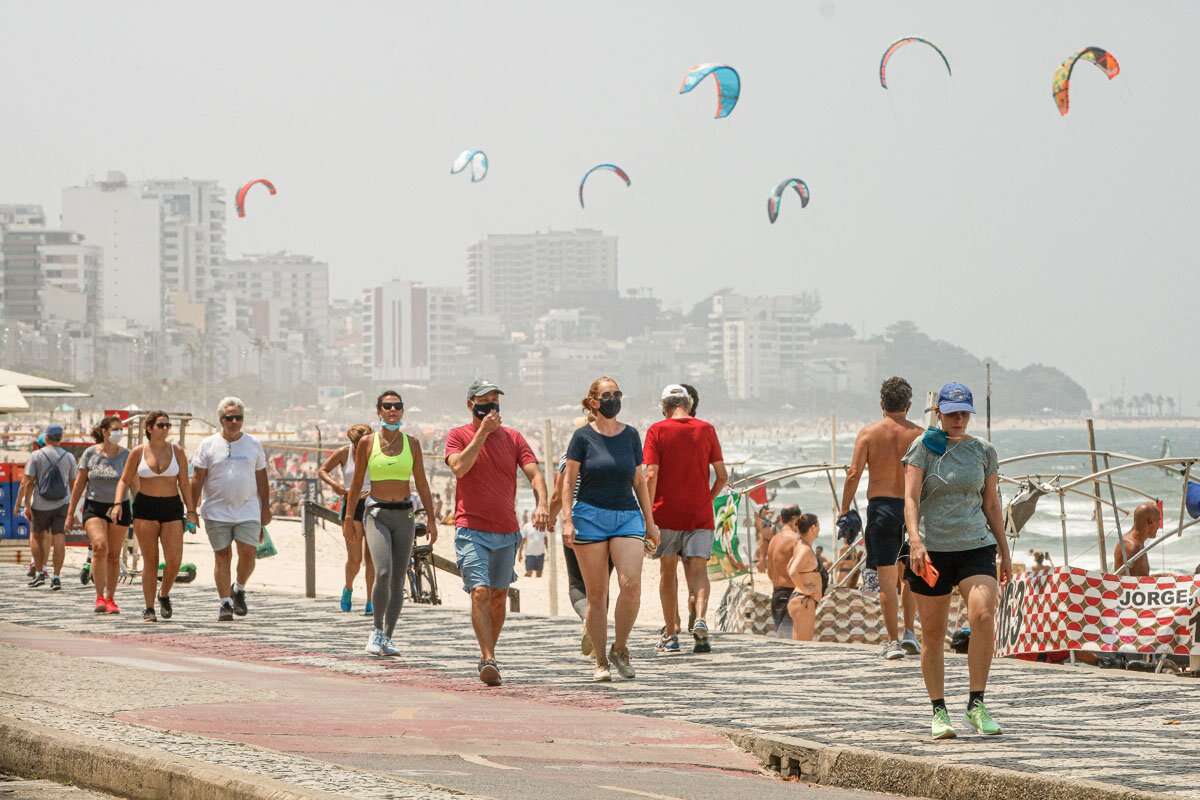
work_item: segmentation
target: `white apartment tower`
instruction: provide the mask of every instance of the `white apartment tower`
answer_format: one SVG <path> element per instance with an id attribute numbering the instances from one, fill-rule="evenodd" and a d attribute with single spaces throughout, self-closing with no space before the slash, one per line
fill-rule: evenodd
<path id="1" fill-rule="evenodd" d="M 734 399 L 756 399 L 768 396 L 771 391 L 798 385 L 804 360 L 811 343 L 812 319 L 821 306 L 815 294 L 753 297 L 724 292 L 713 296 L 708 322 L 710 366 L 716 374 L 723 376 L 730 397 Z"/>
<path id="2" fill-rule="evenodd" d="M 535 320 L 548 309 L 555 295 L 564 290 L 617 290 L 617 238 L 597 230 L 577 229 L 571 231 L 554 231 L 512 235 L 490 235 L 469 247 L 467 253 L 466 309 L 469 314 L 496 315 L 511 329 L 531 330 Z"/>
<path id="3" fill-rule="evenodd" d="M 268 254 L 248 254 L 239 259 L 225 261 L 221 268 L 223 283 L 237 299 L 237 329 L 273 339 L 283 338 L 281 333 L 294 332 L 308 334 L 324 347 L 329 341 L 330 274 L 328 264 L 307 255 L 280 252 Z M 276 330 L 266 331 L 254 321 L 264 319 L 273 320 Z"/>
<path id="4" fill-rule="evenodd" d="M 458 321 L 461 314 L 462 292 L 459 288 L 429 287 L 403 280 L 394 280 L 363 292 L 363 360 L 374 382 L 440 382 L 456 374 L 454 361 Z"/>

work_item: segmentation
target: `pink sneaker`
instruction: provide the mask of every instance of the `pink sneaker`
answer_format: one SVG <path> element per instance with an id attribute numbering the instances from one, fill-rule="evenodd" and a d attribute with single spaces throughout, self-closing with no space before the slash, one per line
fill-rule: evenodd
<path id="1" fill-rule="evenodd" d="M 119 614 L 120 610 L 114 599 L 110 598 L 105 600 L 105 609 L 107 614 Z"/>

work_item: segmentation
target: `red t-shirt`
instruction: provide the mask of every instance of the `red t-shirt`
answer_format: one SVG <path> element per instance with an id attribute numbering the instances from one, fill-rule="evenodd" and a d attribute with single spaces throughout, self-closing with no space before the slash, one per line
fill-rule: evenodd
<path id="1" fill-rule="evenodd" d="M 706 421 L 691 417 L 665 419 L 652 425 L 645 435 L 644 460 L 645 465 L 658 465 L 658 475 L 653 506 L 653 518 L 660 528 L 679 531 L 714 529 L 714 516 L 710 496 L 709 466 L 724 460 L 714 427 Z"/>
<path id="2" fill-rule="evenodd" d="M 520 432 L 502 425 L 487 438 L 472 468 L 457 480 L 455 526 L 493 533 L 519 534 L 519 525 L 515 511 L 516 479 L 518 469 L 538 460 Z M 445 458 L 468 448 L 478 428 L 471 423 L 451 430 L 447 436 L 445 447 Z"/>

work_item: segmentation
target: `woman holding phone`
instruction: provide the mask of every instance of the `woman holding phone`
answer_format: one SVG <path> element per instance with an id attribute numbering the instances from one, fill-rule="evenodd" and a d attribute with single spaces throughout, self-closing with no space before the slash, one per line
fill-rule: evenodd
<path id="1" fill-rule="evenodd" d="M 998 488 L 998 459 L 993 445 L 966 433 L 974 409 L 972 392 L 962 383 L 946 383 L 939 392 L 936 407 L 940 428 L 931 428 L 911 445 L 905 456 L 905 516 L 909 553 L 905 577 L 916 599 L 922 628 L 921 670 L 933 709 L 932 732 L 934 740 L 956 736 L 944 699 L 944 644 L 952 592 L 957 591 L 967 608 L 971 632 L 968 659 L 970 690 L 965 721 L 983 735 L 1000 735 L 1001 729 L 991 716 L 983 700 L 994 647 L 994 619 L 998 602 L 997 555 L 1001 582 L 1011 578 L 1011 560 L 1004 532 Z"/>

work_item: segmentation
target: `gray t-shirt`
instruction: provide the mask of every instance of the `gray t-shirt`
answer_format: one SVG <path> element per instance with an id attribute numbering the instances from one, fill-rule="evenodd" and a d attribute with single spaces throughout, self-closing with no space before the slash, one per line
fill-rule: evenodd
<path id="1" fill-rule="evenodd" d="M 125 447 L 119 447 L 116 455 L 110 458 L 104 454 L 102 445 L 93 445 L 83 452 L 78 468 L 88 471 L 88 478 L 86 499 L 104 503 L 114 503 L 117 484 L 128 460 L 129 452 Z"/>
<path id="2" fill-rule="evenodd" d="M 57 446 L 48 445 L 32 453 L 26 464 L 25 472 L 33 482 L 32 505 L 35 510 L 43 511 L 56 509 L 69 503 L 71 489 L 76 476 L 77 469 L 76 460 L 71 453 Z M 59 470 L 66 485 L 67 493 L 63 498 L 55 500 L 43 499 L 38 492 L 38 476 L 53 467 Z"/>
<path id="3" fill-rule="evenodd" d="M 903 458 L 903 463 L 922 468 L 925 472 L 920 509 L 920 531 L 923 543 L 929 551 L 958 552 L 995 544 L 996 540 L 988 527 L 982 507 L 985 478 L 998 472 L 998 458 L 994 447 L 988 442 L 969 436 L 958 442 L 949 442 L 945 453 L 941 457 L 929 451 L 923 443 L 923 437 L 915 440 Z"/>

